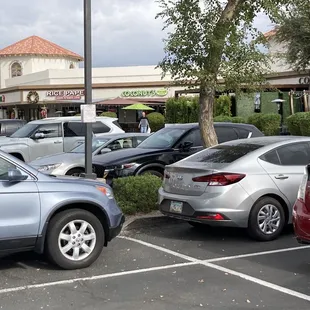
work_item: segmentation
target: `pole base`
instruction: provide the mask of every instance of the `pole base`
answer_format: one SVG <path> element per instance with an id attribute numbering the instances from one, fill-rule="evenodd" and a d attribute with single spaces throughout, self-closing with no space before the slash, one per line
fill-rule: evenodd
<path id="1" fill-rule="evenodd" d="M 97 175 L 94 173 L 89 174 L 85 173 L 81 173 L 80 176 L 82 178 L 88 179 L 95 180 L 97 179 Z"/>

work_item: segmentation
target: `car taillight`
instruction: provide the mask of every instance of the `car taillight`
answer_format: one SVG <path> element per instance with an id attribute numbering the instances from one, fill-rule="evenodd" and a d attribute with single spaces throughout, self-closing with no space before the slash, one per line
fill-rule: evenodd
<path id="1" fill-rule="evenodd" d="M 300 184 L 298 192 L 297 199 L 304 201 L 305 201 L 306 191 L 308 180 L 308 176 L 306 172 L 303 176 L 302 180 Z"/>
<path id="2" fill-rule="evenodd" d="M 243 179 L 246 175 L 245 174 L 229 173 L 218 173 L 216 174 L 208 175 L 196 177 L 192 179 L 194 182 L 198 182 L 209 183 L 208 186 L 225 186 L 233 184 L 238 182 Z"/>

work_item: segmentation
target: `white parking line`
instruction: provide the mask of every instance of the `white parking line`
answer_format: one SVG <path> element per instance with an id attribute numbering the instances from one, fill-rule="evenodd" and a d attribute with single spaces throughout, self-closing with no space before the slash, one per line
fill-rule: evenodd
<path id="1" fill-rule="evenodd" d="M 182 263 L 170 265 L 154 267 L 133 270 L 115 273 L 100 275 L 90 277 L 78 278 L 49 282 L 37 284 L 22 286 L 10 288 L 0 289 L 0 294 L 4 294 L 9 293 L 21 291 L 29 289 L 35 289 L 60 285 L 70 284 L 78 282 L 92 281 L 128 275 L 144 273 L 155 271 L 162 270 L 177 268 L 195 265 L 199 264 L 196 262 L 185 262 L 187 263 Z"/>
<path id="2" fill-rule="evenodd" d="M 227 274 L 233 275 L 243 279 L 254 283 L 277 291 L 285 294 L 290 295 L 303 300 L 310 301 L 310 296 L 290 289 L 271 283 L 242 273 L 211 263 L 202 262 L 201 264 L 207 267 L 218 270 Z"/>
<path id="3" fill-rule="evenodd" d="M 218 258 L 210 259 L 205 260 L 205 262 L 217 262 L 221 261 L 237 259 L 251 257 L 266 255 L 275 254 L 286 252 L 295 251 L 299 250 L 310 249 L 310 246 L 297 246 L 299 247 L 286 248 L 282 249 L 274 250 L 259 252 L 250 253 L 246 254 L 242 254 L 233 256 L 223 257 Z"/>
<path id="4" fill-rule="evenodd" d="M 256 284 L 272 289 L 285 294 L 290 295 L 303 300 L 310 301 L 310 295 L 303 294 L 299 292 L 259 279 L 246 274 L 241 273 L 212 263 L 211 262 L 223 261 L 224 260 L 235 259 L 244 257 L 248 257 L 260 255 L 272 254 L 304 249 L 308 249 L 310 246 L 297 247 L 285 249 L 274 250 L 241 255 L 232 256 L 217 258 L 219 259 L 200 260 L 156 245 L 136 239 L 122 236 L 118 238 L 120 238 L 132 241 L 163 252 L 168 253 L 177 257 L 182 258 L 191 262 L 196 265 L 197 264 L 205 266 L 210 268 L 215 269 L 228 274 L 233 275 Z"/>

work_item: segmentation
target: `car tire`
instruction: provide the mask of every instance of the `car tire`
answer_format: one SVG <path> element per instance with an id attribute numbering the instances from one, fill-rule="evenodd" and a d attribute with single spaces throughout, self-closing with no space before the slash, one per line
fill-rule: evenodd
<path id="1" fill-rule="evenodd" d="M 146 170 L 144 171 L 139 175 L 141 175 L 150 174 L 158 177 L 162 179 L 164 178 L 164 177 L 163 173 L 160 172 L 156 170 Z"/>
<path id="2" fill-rule="evenodd" d="M 201 223 L 200 222 L 188 221 L 188 225 L 189 224 L 195 228 L 200 229 L 205 229 L 211 227 L 207 224 Z"/>
<path id="3" fill-rule="evenodd" d="M 70 170 L 66 173 L 66 175 L 71 176 L 77 176 L 77 177 L 82 173 L 84 173 L 84 169 L 80 168 L 74 168 Z"/>
<path id="4" fill-rule="evenodd" d="M 276 239 L 281 233 L 285 225 L 285 213 L 283 207 L 279 201 L 274 198 L 266 196 L 260 199 L 254 204 L 250 213 L 247 230 L 250 237 L 258 241 L 271 241 Z"/>
<path id="5" fill-rule="evenodd" d="M 50 222 L 48 227 L 46 241 L 46 250 L 48 257 L 53 263 L 66 270 L 79 269 L 88 267 L 95 262 L 101 253 L 105 243 L 105 236 L 103 227 L 99 219 L 93 214 L 87 211 L 79 209 L 71 209 L 59 213 L 54 216 Z M 84 233 L 80 231 L 87 227 Z M 76 233 L 72 228 L 76 227 Z"/>

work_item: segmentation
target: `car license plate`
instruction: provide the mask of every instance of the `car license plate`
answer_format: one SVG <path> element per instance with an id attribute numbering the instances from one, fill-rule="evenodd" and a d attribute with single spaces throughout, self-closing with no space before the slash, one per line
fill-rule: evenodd
<path id="1" fill-rule="evenodd" d="M 181 202 L 171 201 L 170 206 L 170 212 L 177 213 L 182 213 L 183 207 L 183 202 Z"/>

